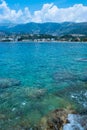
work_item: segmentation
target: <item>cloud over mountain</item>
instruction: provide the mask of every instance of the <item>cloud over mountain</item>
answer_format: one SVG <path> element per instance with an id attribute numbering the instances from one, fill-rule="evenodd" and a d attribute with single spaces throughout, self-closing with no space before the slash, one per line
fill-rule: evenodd
<path id="1" fill-rule="evenodd" d="M 33 13 L 32 15 L 29 9 L 29 7 L 25 7 L 22 11 L 22 9 L 19 9 L 17 12 L 15 9 L 11 9 L 8 5 L 4 0 L 2 0 L 0 6 L 0 23 L 8 21 L 11 22 L 15 23 L 19 23 L 36 22 L 42 22 L 40 23 L 47 22 L 66 22 L 64 21 L 69 22 L 87 22 L 87 6 L 85 6 L 81 4 L 76 4 L 71 7 L 65 8 L 59 8 L 55 5 L 52 3 L 53 4 L 48 4 L 48 3 L 43 5 L 43 7 L 39 10 L 33 12 Z"/>

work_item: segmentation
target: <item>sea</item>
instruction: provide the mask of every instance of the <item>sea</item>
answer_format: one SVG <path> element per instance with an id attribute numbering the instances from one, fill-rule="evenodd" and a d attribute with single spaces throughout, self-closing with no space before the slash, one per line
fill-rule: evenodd
<path id="1" fill-rule="evenodd" d="M 21 130 L 23 130 L 27 127 L 28 128 L 38 125 L 41 119 L 48 114 L 53 111 L 57 109 L 67 109 L 69 108 L 74 110 L 78 112 L 79 113 L 83 113 L 87 111 L 87 43 L 63 42 L 1 42 L 0 45 L 0 130 L 20 130 L 19 128 L 21 127 Z"/>

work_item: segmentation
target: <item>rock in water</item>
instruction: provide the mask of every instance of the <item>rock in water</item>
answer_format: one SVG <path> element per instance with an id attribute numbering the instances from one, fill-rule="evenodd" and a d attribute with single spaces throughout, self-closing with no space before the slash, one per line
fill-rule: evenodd
<path id="1" fill-rule="evenodd" d="M 57 72 L 53 74 L 53 80 L 57 83 L 63 82 L 66 81 L 74 81 L 74 82 L 78 80 L 78 76 L 74 74 L 65 72 L 60 72 L 62 73 Z"/>
<path id="2" fill-rule="evenodd" d="M 68 116 L 69 124 L 68 122 L 65 126 L 64 124 L 63 130 L 87 130 L 87 115 L 83 115 L 73 114 L 69 114 Z"/>
<path id="3" fill-rule="evenodd" d="M 64 109 L 66 110 L 61 109 L 57 109 L 45 117 L 41 119 L 40 126 L 40 130 L 63 130 L 63 125 L 67 123 L 68 123 L 67 117 L 68 115 L 68 113 L 74 113 L 74 111 L 72 110 L 68 110 Z"/>
<path id="4" fill-rule="evenodd" d="M 37 99 L 38 98 L 39 99 L 45 95 L 46 91 L 45 89 L 33 88 L 26 87 L 24 90 L 26 96 L 32 99 Z"/>
<path id="5" fill-rule="evenodd" d="M 15 79 L 11 79 L 7 78 L 8 79 L 2 79 L 1 77 L 0 82 L 0 88 L 4 89 L 10 87 L 14 86 L 18 86 L 22 83 L 20 81 Z"/>
<path id="6" fill-rule="evenodd" d="M 81 62 L 87 62 L 87 58 L 77 58 L 76 61 Z"/>
<path id="7" fill-rule="evenodd" d="M 68 110 L 64 109 L 56 109 L 56 110 L 52 112 L 48 115 L 41 119 L 40 126 L 40 130 L 87 130 L 87 115 L 78 114 L 77 115 L 75 111 L 67 109 Z"/>
<path id="8" fill-rule="evenodd" d="M 87 76 L 85 76 L 79 79 L 83 82 L 87 82 Z"/>

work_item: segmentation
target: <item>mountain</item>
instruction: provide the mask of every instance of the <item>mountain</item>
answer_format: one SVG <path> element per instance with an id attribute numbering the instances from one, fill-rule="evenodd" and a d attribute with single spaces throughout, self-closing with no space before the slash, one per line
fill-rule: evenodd
<path id="1" fill-rule="evenodd" d="M 26 33 L 31 34 L 43 34 L 58 35 L 73 34 L 80 34 L 87 35 L 87 22 L 81 23 L 66 22 L 62 23 L 52 23 L 48 22 L 50 23 L 34 23 L 20 24 L 16 25 L 11 23 L 7 24 L 0 24 L 0 32 L 9 33 L 24 34 L 28 34 Z"/>

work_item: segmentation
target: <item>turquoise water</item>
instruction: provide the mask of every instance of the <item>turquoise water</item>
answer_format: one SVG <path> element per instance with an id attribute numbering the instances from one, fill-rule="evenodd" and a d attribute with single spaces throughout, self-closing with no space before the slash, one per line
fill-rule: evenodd
<path id="1" fill-rule="evenodd" d="M 55 110 L 57 108 L 68 108 L 68 107 L 82 111 L 87 109 L 87 43 L 49 43 L 23 43 L 19 42 L 21 43 L 0 43 L 0 129 L 5 130 L 16 129 L 29 128 L 36 125 L 40 122 L 41 118 L 43 117 L 51 111 Z"/>

